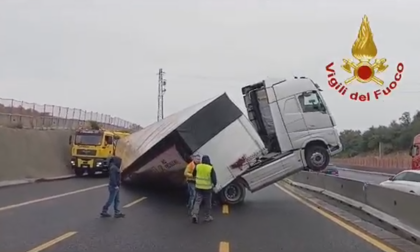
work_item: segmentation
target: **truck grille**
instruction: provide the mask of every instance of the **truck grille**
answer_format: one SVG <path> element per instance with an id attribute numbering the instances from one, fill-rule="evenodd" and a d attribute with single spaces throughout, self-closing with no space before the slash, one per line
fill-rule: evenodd
<path id="1" fill-rule="evenodd" d="M 95 156 L 97 152 L 96 150 L 80 149 L 78 149 L 76 153 L 78 154 L 76 155 L 84 155 Z"/>

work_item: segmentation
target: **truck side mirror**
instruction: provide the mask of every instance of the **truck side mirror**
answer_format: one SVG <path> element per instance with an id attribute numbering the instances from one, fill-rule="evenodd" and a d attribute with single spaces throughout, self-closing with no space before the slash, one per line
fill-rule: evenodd
<path id="1" fill-rule="evenodd" d="M 69 139 L 69 145 L 73 144 L 72 143 L 72 136 L 70 134 Z"/>

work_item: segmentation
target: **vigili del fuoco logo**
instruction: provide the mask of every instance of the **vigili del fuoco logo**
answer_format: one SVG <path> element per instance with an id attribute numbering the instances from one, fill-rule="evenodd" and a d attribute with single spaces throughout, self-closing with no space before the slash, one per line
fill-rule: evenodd
<path id="1" fill-rule="evenodd" d="M 365 15 L 362 21 L 357 38 L 352 47 L 352 54 L 356 61 L 349 59 L 343 59 L 344 64 L 340 67 L 350 75 L 344 82 L 344 84 L 336 80 L 336 72 L 334 68 L 334 62 L 332 62 L 326 66 L 329 86 L 335 90 L 340 94 L 344 96 L 348 96 L 351 100 L 364 102 L 365 101 L 378 100 L 382 96 L 386 96 L 396 89 L 402 77 L 404 66 L 401 62 L 397 64 L 393 81 L 387 84 L 380 77 L 380 73 L 385 72 L 388 68 L 385 58 L 376 58 L 378 51 L 373 38 L 373 34 L 371 30 L 367 16 Z M 379 86 L 377 90 L 373 91 L 372 94 L 369 92 L 349 92 L 348 89 L 351 83 L 356 82 L 363 83 L 373 83 Z"/>

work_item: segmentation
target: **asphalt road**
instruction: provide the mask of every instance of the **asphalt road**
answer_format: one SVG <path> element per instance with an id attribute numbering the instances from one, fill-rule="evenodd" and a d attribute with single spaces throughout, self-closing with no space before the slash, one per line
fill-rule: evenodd
<path id="1" fill-rule="evenodd" d="M 191 223 L 186 212 L 184 199 L 175 193 L 167 194 L 121 189 L 121 206 L 128 205 L 121 209 L 128 215 L 123 219 L 102 219 L 97 216 L 107 196 L 107 189 L 102 184 L 106 183 L 106 179 L 71 179 L 71 180 L 52 182 L 0 189 L 0 252 L 33 252 L 38 251 L 55 252 L 84 251 L 161 252 L 231 252 L 253 252 L 257 251 L 274 252 L 284 251 L 303 252 L 313 251 L 334 252 L 351 252 L 356 251 L 377 252 L 381 250 L 292 197 L 278 188 L 273 186 L 247 197 L 247 201 L 244 205 L 230 208 L 223 214 L 221 206 L 214 209 L 214 222 L 196 225 Z M 148 197 L 137 203 L 131 204 L 143 197 Z M 43 244 L 44 248 L 33 249 Z"/>
<path id="2" fill-rule="evenodd" d="M 346 169 L 342 169 L 339 167 L 337 167 L 339 171 L 339 176 L 341 177 L 350 179 L 364 182 L 374 184 L 378 184 L 388 179 L 391 176 L 385 175 L 381 175 L 373 173 L 365 172 L 361 172 L 357 170 Z"/>

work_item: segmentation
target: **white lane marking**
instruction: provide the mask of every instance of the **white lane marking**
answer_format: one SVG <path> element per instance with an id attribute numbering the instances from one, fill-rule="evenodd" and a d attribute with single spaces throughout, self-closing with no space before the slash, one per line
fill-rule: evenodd
<path id="1" fill-rule="evenodd" d="M 7 206 L 3 207 L 0 207 L 0 211 L 10 210 L 11 209 L 20 207 L 45 201 L 46 201 L 63 197 L 80 193 L 96 189 L 104 187 L 108 185 L 109 184 L 103 184 L 99 185 L 82 189 L 61 194 L 51 196 L 37 199 L 24 202 Z"/>

